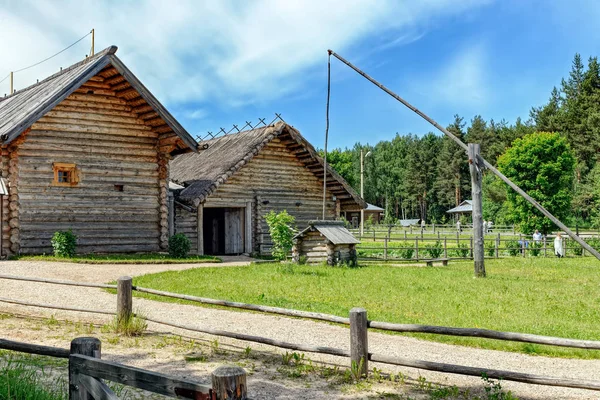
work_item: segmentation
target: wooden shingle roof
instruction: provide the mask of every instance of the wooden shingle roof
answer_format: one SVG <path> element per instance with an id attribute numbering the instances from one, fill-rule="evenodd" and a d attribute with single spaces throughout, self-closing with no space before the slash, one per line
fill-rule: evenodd
<path id="1" fill-rule="evenodd" d="M 115 54 L 117 50 L 117 46 L 111 46 L 100 52 L 53 75 L 39 82 L 0 99 L 0 140 L 3 145 L 8 144 L 43 116 L 90 79 L 99 74 L 106 74 L 107 79 L 111 77 L 115 86 L 128 86 L 128 91 L 121 96 L 128 101 L 138 99 L 135 104 L 139 103 L 147 107 L 146 113 L 151 110 L 165 127 L 160 133 L 165 134 L 174 133 L 193 151 L 197 151 L 197 143 L 193 138 L 173 117 L 122 62 Z M 118 79 L 114 80 L 115 75 Z"/>
<path id="2" fill-rule="evenodd" d="M 282 140 L 305 166 L 313 172 L 322 183 L 324 162 L 312 145 L 293 127 L 283 122 L 276 124 L 217 138 L 203 142 L 208 148 L 194 154 L 183 154 L 170 162 L 170 175 L 172 180 L 187 187 L 178 194 L 180 199 L 192 203 L 196 206 L 202 202 L 230 177 L 243 167 L 269 143 L 275 138 Z M 346 181 L 334 170 L 328 165 L 328 178 L 327 189 L 345 203 L 355 204 L 360 208 L 366 208 L 366 203 Z"/>

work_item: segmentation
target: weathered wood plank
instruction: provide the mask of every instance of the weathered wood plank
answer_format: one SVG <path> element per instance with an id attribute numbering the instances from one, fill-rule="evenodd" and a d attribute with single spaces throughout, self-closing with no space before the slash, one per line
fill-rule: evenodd
<path id="1" fill-rule="evenodd" d="M 40 355 L 61 358 L 69 358 L 69 350 L 60 348 L 26 343 L 19 342 L 2 339 L 0 339 L 0 349 L 7 350 L 15 351 L 24 353 Z"/>

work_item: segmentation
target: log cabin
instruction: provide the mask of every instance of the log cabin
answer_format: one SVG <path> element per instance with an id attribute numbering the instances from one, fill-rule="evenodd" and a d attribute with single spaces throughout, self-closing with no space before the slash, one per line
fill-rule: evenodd
<path id="1" fill-rule="evenodd" d="M 183 233 L 192 240 L 192 250 L 198 254 L 269 254 L 272 243 L 264 216 L 272 210 L 276 212 L 285 210 L 296 218 L 296 230 L 305 228 L 309 221 L 322 218 L 324 161 L 310 143 L 294 127 L 282 122 L 272 125 L 212 139 L 199 144 L 203 149 L 198 152 L 180 155 L 170 162 L 170 173 L 174 183 L 181 185 L 174 195 L 173 218 L 174 232 Z M 364 208 L 366 204 L 344 179 L 327 165 L 326 219 L 339 219 L 342 212 Z"/>
<path id="2" fill-rule="evenodd" d="M 2 234 L 0 238 L 2 255 L 52 253 L 51 238 L 55 231 L 71 229 L 78 237 L 78 253 L 93 253 L 152 252 L 166 250 L 168 242 L 168 162 L 174 155 L 197 151 L 197 143 L 121 61 L 115 54 L 117 48 L 112 46 L 29 87 L 0 98 L 0 133 L 2 178 L 7 181 L 8 196 L 2 196 Z"/>

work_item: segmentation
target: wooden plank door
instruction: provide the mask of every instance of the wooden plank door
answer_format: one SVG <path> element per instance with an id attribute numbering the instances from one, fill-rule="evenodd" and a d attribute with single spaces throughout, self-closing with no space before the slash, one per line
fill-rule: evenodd
<path id="1" fill-rule="evenodd" d="M 244 208 L 226 208 L 224 213 L 225 227 L 225 254 L 240 254 L 244 252 L 243 227 L 243 216 Z"/>

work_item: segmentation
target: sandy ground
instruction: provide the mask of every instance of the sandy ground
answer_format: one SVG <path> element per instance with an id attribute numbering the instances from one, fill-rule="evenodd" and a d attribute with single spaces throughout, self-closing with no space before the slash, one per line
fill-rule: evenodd
<path id="1" fill-rule="evenodd" d="M 240 362 L 253 373 L 248 378 L 249 393 L 253 399 L 377 398 L 376 392 L 403 393 L 410 389 L 403 385 L 372 386 L 369 391 L 358 391 L 343 385 L 332 385 L 330 381 L 315 376 L 289 380 L 289 372 L 282 372 L 273 366 L 273 357 L 280 357 L 284 350 L 262 345 L 182 331 L 150 323 L 149 328 L 157 332 L 171 332 L 196 338 L 201 342 L 209 343 L 217 339 L 221 346 L 236 349 L 227 360 L 219 360 L 214 363 L 190 363 L 179 353 L 171 351 L 167 354 L 156 349 L 149 351 L 142 346 L 105 344 L 105 358 L 170 374 L 189 377 L 207 383 L 207 374 L 221 362 Z M 291 342 L 348 349 L 349 344 L 349 328 L 319 322 L 252 313 L 159 302 L 135 298 L 133 307 L 151 317 L 198 327 L 209 327 L 255 335 Z M 448 363 L 586 380 L 598 379 L 600 375 L 600 360 L 576 360 L 552 358 L 434 343 L 407 337 L 370 332 L 369 337 L 369 349 L 374 353 Z M 139 265 L 97 265 L 65 263 L 8 261 L 0 263 L 0 274 L 40 277 L 101 283 L 110 281 L 124 275 L 133 276 L 167 270 L 178 270 L 200 267 L 247 265 L 247 259 L 226 259 L 223 264 Z M 98 289 L 15 281 L 0 279 L 0 296 L 40 303 L 109 311 L 115 311 L 116 296 Z M 522 399 L 600 399 L 599 392 L 506 382 L 502 382 L 502 387 Z M 421 376 L 430 382 L 446 385 L 455 385 L 464 390 L 482 388 L 481 378 L 439 373 L 372 363 L 368 367 L 395 374 L 400 372 L 413 382 Z M 4 338 L 66 347 L 73 334 L 41 335 L 39 331 L 18 323 L 7 324 L 0 320 L 0 335 Z M 81 313 L 59 311 L 0 303 L 0 312 L 35 315 L 80 321 L 107 322 L 107 318 Z M 348 365 L 348 359 L 316 354 L 306 354 L 314 361 L 343 367 Z M 271 361 L 249 361 L 243 357 L 243 349 L 248 346 Z M 108 339 L 123 344 L 126 340 Z"/>

